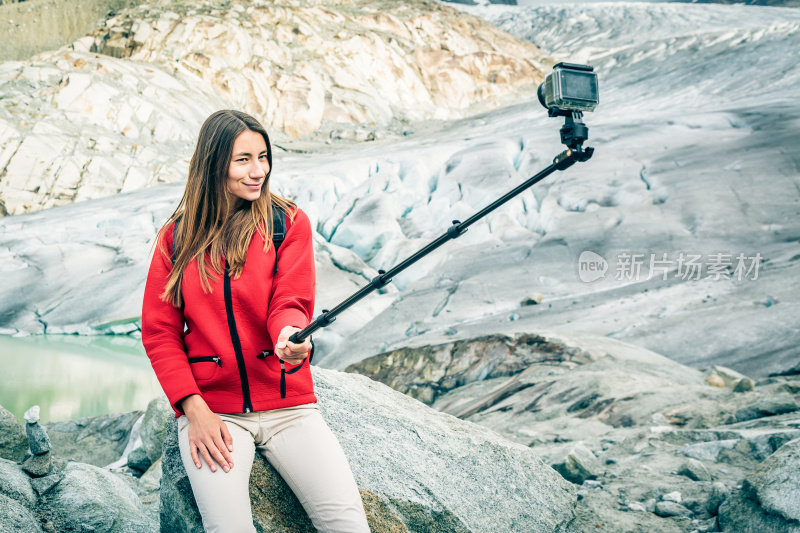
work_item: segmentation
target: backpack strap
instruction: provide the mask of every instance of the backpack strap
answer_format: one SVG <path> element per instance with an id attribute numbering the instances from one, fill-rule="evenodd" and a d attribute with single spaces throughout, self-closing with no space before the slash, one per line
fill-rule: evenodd
<path id="1" fill-rule="evenodd" d="M 280 207 L 274 204 L 273 204 L 272 214 L 273 244 L 275 247 L 276 261 L 273 276 L 278 272 L 278 251 L 285 237 L 286 231 L 286 216 L 284 210 Z"/>

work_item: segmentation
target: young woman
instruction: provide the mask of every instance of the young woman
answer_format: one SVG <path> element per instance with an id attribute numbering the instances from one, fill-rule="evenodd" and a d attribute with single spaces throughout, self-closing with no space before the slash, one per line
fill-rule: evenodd
<path id="1" fill-rule="evenodd" d="M 369 531 L 360 495 L 340 445 L 323 420 L 316 404 L 310 368 L 311 343 L 293 344 L 288 337 L 310 323 L 314 307 L 315 277 L 311 227 L 307 215 L 290 201 L 269 192 L 269 180 L 272 164 L 271 146 L 266 131 L 251 115 L 226 109 L 213 114 L 202 124 L 182 200 L 158 235 L 146 283 L 142 314 L 142 341 L 158 379 L 177 415 L 180 451 L 206 531 L 254 532 L 249 496 L 249 479 L 255 451 L 261 453 L 278 471 L 297 496 L 318 531 L 352 533 Z M 276 253 L 273 238 L 273 210 L 285 219 L 285 236 Z"/>

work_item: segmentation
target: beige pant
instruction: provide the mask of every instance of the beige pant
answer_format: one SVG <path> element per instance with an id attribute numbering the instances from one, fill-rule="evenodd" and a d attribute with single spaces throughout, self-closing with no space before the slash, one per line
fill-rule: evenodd
<path id="1" fill-rule="evenodd" d="M 370 533 L 362 501 L 347 460 L 337 440 L 323 419 L 316 404 L 307 404 L 289 408 L 243 414 L 219 414 L 232 435 L 234 450 L 232 454 L 234 466 L 227 474 L 220 468 L 213 472 L 201 457 L 202 468 L 198 469 L 191 458 L 188 441 L 188 421 L 185 415 L 178 418 L 178 430 L 180 451 L 206 531 L 231 533 L 254 532 L 249 494 L 249 481 L 255 450 L 259 451 L 279 473 L 295 494 L 319 532 Z"/>

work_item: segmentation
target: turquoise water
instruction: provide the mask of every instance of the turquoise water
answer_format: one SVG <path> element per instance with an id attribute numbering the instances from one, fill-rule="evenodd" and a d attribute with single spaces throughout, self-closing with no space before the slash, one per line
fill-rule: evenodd
<path id="1" fill-rule="evenodd" d="M 140 341 L 128 336 L 37 335 L 26 337 L 13 337 L 0 335 L 0 360 L 2 367 L 0 374 L 0 404 L 22 420 L 23 413 L 33 405 L 40 405 L 42 421 L 48 422 L 67 420 L 83 417 L 145 409 L 149 401 L 162 393 Z"/>

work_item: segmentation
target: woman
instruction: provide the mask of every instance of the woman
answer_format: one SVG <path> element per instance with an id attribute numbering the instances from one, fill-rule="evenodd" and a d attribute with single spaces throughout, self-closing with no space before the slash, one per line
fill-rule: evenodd
<path id="1" fill-rule="evenodd" d="M 319 531 L 369 532 L 360 495 L 340 445 L 318 411 L 310 370 L 310 342 L 290 343 L 289 336 L 309 324 L 314 308 L 315 276 L 311 228 L 307 215 L 290 201 L 270 193 L 271 148 L 267 132 L 251 115 L 226 109 L 212 114 L 202 125 L 182 200 L 157 237 L 157 248 L 148 273 L 142 311 L 142 340 L 155 373 L 177 415 L 180 451 L 206 531 L 254 532 L 249 497 L 249 477 L 256 450 L 266 457 L 292 489 Z M 273 211 L 277 209 L 286 216 L 285 238 L 276 252 L 273 242 Z"/>

